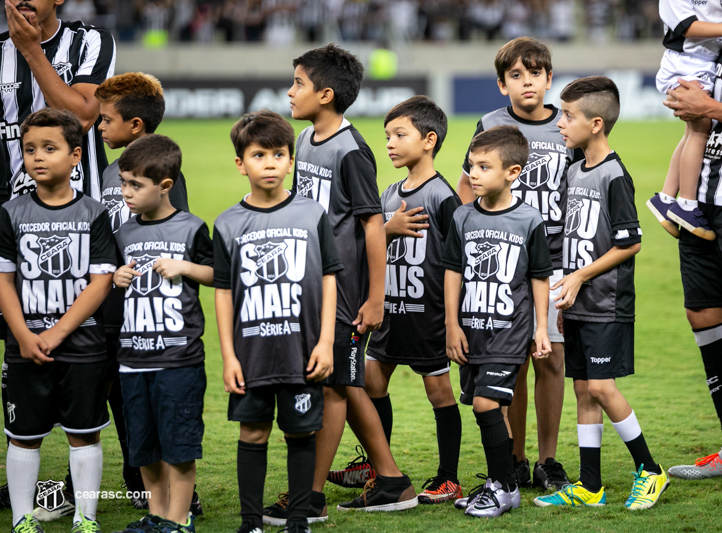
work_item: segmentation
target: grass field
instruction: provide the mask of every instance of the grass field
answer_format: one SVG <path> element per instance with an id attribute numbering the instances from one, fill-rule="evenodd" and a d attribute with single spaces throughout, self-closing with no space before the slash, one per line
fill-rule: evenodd
<path id="1" fill-rule="evenodd" d="M 701 359 L 684 316 L 676 242 L 663 231 L 643 204 L 661 185 L 671 153 L 684 128 L 677 122 L 619 123 L 610 139 L 635 181 L 639 217 L 644 231 L 643 248 L 637 259 L 636 375 L 620 381 L 619 385 L 635 410 L 654 455 L 665 467 L 690 461 L 720 449 L 720 427 L 708 395 Z M 633 464 L 625 447 L 607 421 L 605 431 L 602 472 L 609 505 L 595 509 L 538 509 L 531 502 L 538 492 L 531 489 L 522 492 L 522 508 L 491 522 L 469 519 L 450 505 L 420 507 L 403 513 L 340 514 L 334 506 L 355 496 L 359 492 L 328 486 L 329 522 L 314 527 L 314 531 L 421 531 L 493 529 L 497 531 L 718 531 L 722 479 L 699 482 L 674 481 L 658 506 L 648 511 L 631 513 L 622 506 L 632 485 Z M 206 343 L 208 386 L 205 408 L 204 459 L 198 463 L 198 488 L 206 515 L 196 521 L 198 532 L 233 532 L 240 524 L 235 462 L 238 425 L 226 421 L 227 395 L 223 390 L 221 364 L 215 320 L 212 289 L 203 288 L 202 297 L 207 320 Z M 178 141 L 184 153 L 183 171 L 187 179 L 191 210 L 211 224 L 217 215 L 248 192 L 247 181 L 235 171 L 229 133 L 232 122 L 166 122 L 159 131 Z M 435 423 L 419 377 L 399 368 L 390 386 L 396 418 L 391 448 L 401 469 L 410 475 L 419 492 L 424 481 L 437 471 Z M 437 158 L 437 169 L 455 185 L 476 119 L 451 119 L 449 136 Z M 475 483 L 475 473 L 487 471 L 478 431 L 470 407 L 461 407 L 464 428 L 459 476 L 466 493 Z M 557 457 L 574 480 L 579 475 L 574 396 L 568 379 Z M 381 120 L 355 120 L 377 157 L 380 190 L 405 176 L 387 160 Z M 278 428 L 272 433 L 265 501 L 270 502 L 286 487 L 285 444 Z M 64 478 L 67 462 L 67 440 L 58 430 L 44 442 L 40 480 Z M 102 490 L 119 490 L 121 480 L 121 457 L 113 426 L 103 432 L 105 462 Z M 139 516 L 126 501 L 101 500 L 98 517 L 106 532 L 116 531 Z M 341 469 L 353 456 L 354 435 L 347 429 L 334 465 Z M 537 456 L 533 402 L 529 411 L 527 452 L 532 462 Z M 71 530 L 70 517 L 46 525 L 47 533 Z M 0 529 L 10 529 L 10 511 L 1 511 Z M 458 393 L 458 369 L 452 369 L 452 382 Z M 110 152 L 111 161 L 120 154 Z M 4 469 L 4 449 L 1 462 L 0 469 Z"/>

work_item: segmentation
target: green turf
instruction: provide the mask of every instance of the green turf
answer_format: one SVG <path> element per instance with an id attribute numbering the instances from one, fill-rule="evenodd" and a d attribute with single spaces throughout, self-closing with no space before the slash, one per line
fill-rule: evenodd
<path id="1" fill-rule="evenodd" d="M 700 356 L 684 316 L 676 242 L 662 230 L 643 204 L 661 185 L 671 153 L 684 130 L 679 122 L 619 123 L 610 139 L 635 180 L 638 213 L 644 230 L 643 248 L 637 259 L 636 375 L 620 381 L 620 387 L 635 409 L 654 456 L 665 466 L 692 462 L 696 457 L 717 451 L 720 444 L 719 424 L 709 398 Z M 538 491 L 522 491 L 522 508 L 491 522 L 469 519 L 450 505 L 417 508 L 408 512 L 384 514 L 341 514 L 334 506 L 355 496 L 359 492 L 328 486 L 329 523 L 313 527 L 317 531 L 412 531 L 492 529 L 499 531 L 709 531 L 718 529 L 722 479 L 690 483 L 675 479 L 659 505 L 651 510 L 631 513 L 622 506 L 631 487 L 633 464 L 625 447 L 607 421 L 602 458 L 608 505 L 599 509 L 538 509 L 531 504 Z M 207 319 L 206 341 L 208 388 L 206 395 L 204 457 L 198 464 L 198 487 L 206 514 L 197 521 L 198 532 L 234 531 L 239 525 L 235 462 L 238 425 L 226 421 L 227 396 L 223 390 L 212 290 L 204 288 L 202 297 Z M 214 218 L 248 191 L 246 180 L 235 169 L 229 134 L 231 122 L 166 122 L 159 131 L 179 141 L 184 153 L 183 170 L 188 182 L 191 210 L 212 224 Z M 391 448 L 401 469 L 409 474 L 419 490 L 424 481 L 435 473 L 437 462 L 435 423 L 420 378 L 401 368 L 392 380 L 391 390 L 396 420 Z M 451 119 L 449 135 L 437 159 L 437 169 L 455 185 L 476 119 Z M 479 433 L 470 408 L 461 406 L 464 429 L 459 475 L 465 491 L 475 484 L 474 473 L 486 471 Z M 568 382 L 557 457 L 575 480 L 578 470 L 575 405 L 571 386 Z M 405 176 L 388 162 L 381 120 L 355 120 L 377 157 L 380 190 Z M 40 480 L 64 478 L 67 455 L 66 437 L 57 430 L 44 443 Z M 278 428 L 272 433 L 265 501 L 270 502 L 285 486 L 285 444 Z M 121 458 L 113 426 L 102 432 L 105 456 L 103 490 L 117 490 L 121 484 Z M 115 531 L 139 516 L 126 501 L 100 501 L 98 517 L 106 532 Z M 334 466 L 341 467 L 355 456 L 353 434 L 347 429 Z M 531 403 L 526 451 L 532 459 L 536 459 L 535 419 Z M 45 525 L 48 533 L 70 531 L 70 517 Z M 10 511 L 0 512 L 0 529 L 10 529 Z M 452 382 L 458 393 L 458 370 L 452 370 Z"/>

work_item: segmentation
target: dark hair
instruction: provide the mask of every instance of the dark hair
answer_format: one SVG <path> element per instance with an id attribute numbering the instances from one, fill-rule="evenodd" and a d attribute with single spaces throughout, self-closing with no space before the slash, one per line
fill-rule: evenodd
<path id="1" fill-rule="evenodd" d="M 333 89 L 334 94 L 333 104 L 336 112 L 342 114 L 352 105 L 358 96 L 363 78 L 364 68 L 355 56 L 331 43 L 324 47 L 310 50 L 293 60 L 293 67 L 301 66 L 313 84 L 315 93 L 327 88 Z"/>
<path id="2" fill-rule="evenodd" d="M 478 134 L 472 140 L 469 151 L 470 153 L 481 152 L 487 153 L 496 150 L 502 163 L 503 168 L 508 168 L 513 165 L 519 165 L 523 169 L 527 162 L 529 155 L 529 146 L 528 141 L 516 126 L 506 125 L 493 127 Z"/>
<path id="3" fill-rule="evenodd" d="M 619 116 L 620 108 L 620 97 L 618 88 L 612 80 L 603 76 L 592 76 L 575 80 L 567 85 L 562 91 L 560 96 L 562 101 L 567 103 L 576 102 L 584 116 L 589 120 L 599 116 L 604 122 L 604 132 L 605 136 L 609 135 Z"/>
<path id="4" fill-rule="evenodd" d="M 527 69 L 542 68 L 546 71 L 547 78 L 552 71 L 551 53 L 548 47 L 539 41 L 529 37 L 519 37 L 506 43 L 497 53 L 494 63 L 498 78 L 503 84 L 505 81 L 505 74 L 520 58 L 522 63 Z"/>
<path id="5" fill-rule="evenodd" d="M 170 178 L 175 183 L 180 172 L 182 157 L 180 147 L 171 139 L 162 135 L 150 134 L 139 138 L 129 144 L 119 158 L 119 167 L 121 172 L 129 172 L 135 176 L 148 178 L 152 180 L 154 184 L 159 184 L 162 180 Z"/>
<path id="6" fill-rule="evenodd" d="M 125 122 L 137 117 L 143 121 L 146 133 L 154 133 L 163 119 L 165 108 L 165 102 L 161 85 L 158 79 L 148 74 L 131 72 L 111 77 L 101 83 L 95 91 L 95 97 L 102 104 L 112 104 Z"/>
<path id="7" fill-rule="evenodd" d="M 437 139 L 436 144 L 433 150 L 432 156 L 435 157 L 442 145 L 447 133 L 447 117 L 443 110 L 430 99 L 426 96 L 421 95 L 417 95 L 393 107 L 386 115 L 384 119 L 384 127 L 390 122 L 398 118 L 404 117 L 408 117 L 413 125 L 421 134 L 424 139 L 429 132 L 436 132 Z"/>
<path id="8" fill-rule="evenodd" d="M 29 115 L 23 122 L 20 128 L 21 141 L 31 127 L 55 127 L 60 128 L 63 136 L 69 147 L 71 152 L 77 147 L 82 146 L 82 125 L 76 116 L 68 111 L 64 111 L 47 107 Z"/>
<path id="9" fill-rule="evenodd" d="M 293 128 L 285 119 L 275 112 L 267 110 L 260 111 L 246 114 L 233 125 L 231 132 L 231 139 L 238 157 L 243 158 L 244 152 L 252 143 L 256 143 L 266 149 L 277 148 L 287 146 L 289 151 L 289 155 L 293 156 L 295 136 Z"/>

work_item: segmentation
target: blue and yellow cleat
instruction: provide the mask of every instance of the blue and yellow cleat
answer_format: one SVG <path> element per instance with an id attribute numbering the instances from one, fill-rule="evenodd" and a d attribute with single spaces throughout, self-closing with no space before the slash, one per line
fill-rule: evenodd
<path id="1" fill-rule="evenodd" d="M 589 491 L 583 487 L 581 481 L 564 486 L 562 489 L 550 495 L 540 496 L 534 499 L 534 504 L 540 507 L 555 506 L 588 507 L 604 506 L 606 503 L 606 496 L 603 486 L 598 492 L 594 493 Z"/>
<path id="2" fill-rule="evenodd" d="M 625 507 L 631 510 L 646 509 L 652 507 L 658 500 L 662 493 L 666 490 L 669 485 L 669 480 L 664 470 L 660 464 L 661 474 L 651 474 L 644 470 L 644 465 L 642 464 L 637 472 L 632 472 L 635 478 L 631 493 L 625 503 Z"/>

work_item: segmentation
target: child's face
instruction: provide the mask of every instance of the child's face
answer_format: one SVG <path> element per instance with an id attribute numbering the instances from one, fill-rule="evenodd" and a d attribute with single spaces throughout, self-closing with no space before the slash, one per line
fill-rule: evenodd
<path id="1" fill-rule="evenodd" d="M 61 184 L 65 181 L 69 182 L 70 176 L 73 169 L 80 161 L 81 155 L 81 147 L 71 149 L 64 137 L 60 127 L 30 127 L 23 137 L 23 157 L 26 170 L 39 186 L 53 186 Z"/>
<path id="2" fill-rule="evenodd" d="M 579 107 L 577 102 L 562 102 L 561 107 L 562 115 L 557 124 L 567 148 L 573 149 L 579 147 L 584 148 L 593 136 L 594 120 L 587 119 Z"/>
<path id="3" fill-rule="evenodd" d="M 504 75 L 504 80 L 497 80 L 499 88 L 502 94 L 509 97 L 514 108 L 520 109 L 526 112 L 531 112 L 543 106 L 545 93 L 551 86 L 552 76 L 551 72 L 549 73 L 542 67 L 527 69 L 520 58 L 516 62 Z"/>
<path id="4" fill-rule="evenodd" d="M 141 215 L 153 211 L 161 205 L 164 192 L 163 182 L 155 184 L 152 179 L 145 177 L 137 176 L 130 172 L 120 171 L 121 191 L 123 198 L 132 214 Z"/>
<path id="5" fill-rule="evenodd" d="M 134 140 L 139 132 L 140 128 L 137 123 L 139 119 L 133 119 L 125 121 L 116 109 L 114 104 L 100 104 L 100 111 L 101 121 L 98 128 L 101 133 L 103 141 L 112 149 L 124 147 Z"/>
<path id="6" fill-rule="evenodd" d="M 321 108 L 323 95 L 323 91 L 316 92 L 313 83 L 307 75 L 303 67 L 299 65 L 295 68 L 294 75 L 294 82 L 287 94 L 291 100 L 291 105 L 292 117 L 297 120 L 311 120 L 316 116 Z"/>
<path id="7" fill-rule="evenodd" d="M 518 177 L 519 172 L 513 169 L 519 169 L 518 165 L 513 165 L 505 169 L 500 158 L 497 150 L 485 151 L 479 151 L 469 153 L 470 174 L 469 175 L 472 189 L 476 197 L 496 197 L 505 189 L 510 187 L 511 183 Z"/>
<path id="8" fill-rule="evenodd" d="M 386 125 L 385 130 L 387 142 L 386 148 L 389 156 L 395 168 L 399 168 L 413 166 L 422 158 L 425 153 L 430 153 L 435 143 L 427 137 L 422 137 L 421 133 L 413 124 L 410 118 L 406 117 L 400 117 L 391 121 Z"/>
<path id="9" fill-rule="evenodd" d="M 293 170 L 293 158 L 290 154 L 287 146 L 266 149 L 257 143 L 253 143 L 244 150 L 243 158 L 236 158 L 236 164 L 241 174 L 248 176 L 252 189 L 267 191 L 283 187 L 284 178 Z"/>

